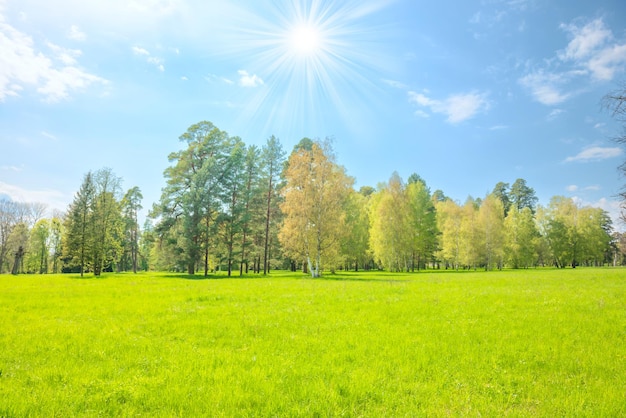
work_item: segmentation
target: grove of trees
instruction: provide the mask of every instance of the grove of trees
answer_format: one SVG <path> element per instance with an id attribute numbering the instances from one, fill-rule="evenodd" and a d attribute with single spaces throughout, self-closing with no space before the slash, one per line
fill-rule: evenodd
<path id="1" fill-rule="evenodd" d="M 523 179 L 495 184 L 493 191 L 482 198 L 468 197 L 464 204 L 450 199 L 440 189 L 432 192 L 424 179 L 414 173 L 405 181 L 394 171 L 388 181 L 373 187 L 354 188 L 355 181 L 337 161 L 330 139 L 318 140 L 302 139 L 288 155 L 277 138 L 270 136 L 262 147 L 246 145 L 240 137 L 233 137 L 205 120 L 189 127 L 180 138 L 181 149 L 169 154 L 161 197 L 152 207 L 142 229 L 138 223 L 143 197 L 138 186 L 122 192 L 122 180 L 107 168 L 87 173 L 66 212 L 46 217 L 46 205 L 0 200 L 0 273 L 46 273 L 69 272 L 98 275 L 108 271 L 163 270 L 207 275 L 219 270 L 229 274 L 270 274 L 273 269 L 303 270 L 315 277 L 340 269 L 384 269 L 390 271 L 418 271 L 424 269 L 477 269 L 528 268 L 540 266 L 572 267 L 626 264 L 626 236 L 614 231 L 609 214 L 600 208 L 579 205 L 570 198 L 555 195 L 546 206 L 539 205 L 535 192 Z"/>

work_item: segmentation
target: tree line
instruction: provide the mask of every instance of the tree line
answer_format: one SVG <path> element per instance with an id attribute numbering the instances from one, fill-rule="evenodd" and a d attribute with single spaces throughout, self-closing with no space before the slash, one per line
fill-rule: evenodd
<path id="1" fill-rule="evenodd" d="M 227 274 L 268 273 L 274 269 L 301 270 L 315 276 L 341 269 L 383 269 L 391 271 L 414 271 L 428 268 L 451 269 L 477 269 L 526 268 L 538 266 L 623 265 L 626 261 L 626 236 L 613 231 L 611 219 L 603 209 L 577 205 L 572 199 L 556 195 L 546 206 L 538 205 L 534 190 L 519 178 L 511 185 L 500 181 L 485 198 L 469 198 L 463 203 L 452 200 L 440 190 L 431 192 L 425 180 L 413 173 L 406 182 L 396 173 L 376 187 L 353 188 L 355 181 L 336 160 L 331 140 L 302 139 L 288 156 L 277 137 L 271 136 L 263 146 L 247 145 L 238 137 L 233 137 L 206 121 L 192 125 L 180 138 L 183 148 L 168 155 L 169 165 L 164 172 L 165 185 L 158 203 L 154 203 L 142 229 L 138 224 L 138 213 L 142 208 L 142 193 L 136 186 L 122 193 L 121 180 L 108 168 L 87 173 L 66 212 L 44 218 L 45 206 L 0 200 L 0 272 L 27 273 L 67 272 L 100 274 L 107 271 L 165 270 L 207 275 L 219 270 Z"/>

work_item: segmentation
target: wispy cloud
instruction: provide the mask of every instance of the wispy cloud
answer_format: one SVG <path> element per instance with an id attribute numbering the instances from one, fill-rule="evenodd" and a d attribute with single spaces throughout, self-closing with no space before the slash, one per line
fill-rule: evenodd
<path id="1" fill-rule="evenodd" d="M 85 41 L 86 39 L 86 34 L 76 25 L 72 25 L 68 31 L 67 34 L 67 38 L 72 40 L 79 41 Z"/>
<path id="2" fill-rule="evenodd" d="M 510 127 L 506 125 L 495 125 L 488 128 L 488 129 L 492 131 L 503 130 L 507 129 Z"/>
<path id="3" fill-rule="evenodd" d="M 587 148 L 582 151 L 576 155 L 566 158 L 565 162 L 586 162 L 599 161 L 612 158 L 618 157 L 622 155 L 623 153 L 622 149 L 617 147 L 603 147 L 595 146 L 593 147 Z"/>
<path id="4" fill-rule="evenodd" d="M 254 88 L 264 84 L 264 81 L 260 77 L 255 74 L 251 75 L 245 70 L 238 70 L 238 74 L 240 77 L 239 81 L 239 85 L 243 87 L 250 87 Z"/>
<path id="5" fill-rule="evenodd" d="M 569 33 L 572 39 L 564 50 L 559 52 L 558 57 L 564 61 L 571 61 L 576 65 L 589 71 L 594 79 L 606 81 L 611 81 L 618 70 L 623 69 L 626 62 L 626 42 L 615 42 L 612 31 L 606 27 L 602 19 L 598 18 L 582 26 L 571 24 L 568 25 L 562 24 L 560 28 Z"/>
<path id="6" fill-rule="evenodd" d="M 381 81 L 391 87 L 398 89 L 406 89 L 409 87 L 404 84 L 398 81 L 394 80 L 386 79 L 382 79 Z"/>
<path id="7" fill-rule="evenodd" d="M 19 166 L 9 165 L 2 165 L 4 166 L 0 166 L 0 170 L 5 171 L 21 172 L 23 170 L 23 166 L 17 167 Z"/>
<path id="8" fill-rule="evenodd" d="M 489 108 L 489 104 L 486 98 L 486 94 L 475 92 L 452 95 L 443 100 L 432 99 L 424 94 L 412 91 L 408 91 L 409 102 L 413 103 L 424 108 L 428 108 L 431 112 L 446 115 L 448 123 L 456 124 L 472 118 L 478 113 Z"/>
<path id="9" fill-rule="evenodd" d="M 35 190 L 31 190 L 27 189 L 0 181 L 0 195 L 4 194 L 4 195 L 9 196 L 11 200 L 22 202 L 44 202 L 48 204 L 53 208 L 61 210 L 66 209 L 67 203 L 67 197 L 60 191 L 51 189 Z"/>
<path id="10" fill-rule="evenodd" d="M 560 28 L 569 34 L 570 40 L 564 49 L 555 52 L 554 56 L 539 67 L 528 73 L 518 80 L 521 85 L 527 88 L 535 99 L 540 103 L 551 106 L 562 103 L 577 94 L 584 83 L 595 80 L 606 81 L 613 80 L 616 74 L 626 67 L 626 41 L 616 41 L 611 30 L 607 28 L 603 20 L 599 18 L 582 25 L 577 22 L 568 24 L 561 24 Z"/>
<path id="11" fill-rule="evenodd" d="M 77 62 L 81 54 L 80 50 L 64 48 L 50 42 L 45 42 L 50 54 L 37 48 L 32 38 L 16 29 L 5 21 L 0 7 L 0 45 L 2 45 L 2 52 L 0 56 L 0 102 L 11 96 L 19 96 L 26 86 L 34 87 L 38 93 L 43 96 L 44 101 L 53 103 L 68 98 L 72 92 L 83 90 L 92 85 L 96 84 L 107 85 L 108 81 L 83 69 Z"/>
<path id="12" fill-rule="evenodd" d="M 208 74 L 205 78 L 206 81 L 210 83 L 219 82 L 220 82 L 231 85 L 235 82 L 225 77 L 219 76 L 215 74 Z"/>
<path id="13" fill-rule="evenodd" d="M 54 141 L 58 140 L 56 136 L 52 134 L 47 132 L 48 131 L 41 131 L 41 135 L 44 137 Z"/>
<path id="14" fill-rule="evenodd" d="M 131 48 L 134 55 L 144 57 L 148 63 L 155 65 L 158 70 L 162 72 L 166 70 L 163 64 L 163 59 L 152 55 L 149 51 L 144 48 L 136 46 L 134 46 Z"/>
<path id="15" fill-rule="evenodd" d="M 563 113 L 565 113 L 566 112 L 562 109 L 556 108 L 558 109 L 554 109 L 548 114 L 546 119 L 549 121 L 551 121 L 555 119 L 560 115 Z"/>

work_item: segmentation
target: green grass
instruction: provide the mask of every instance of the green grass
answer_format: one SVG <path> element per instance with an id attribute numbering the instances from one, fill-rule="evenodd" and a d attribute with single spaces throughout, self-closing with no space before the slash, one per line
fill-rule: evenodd
<path id="1" fill-rule="evenodd" d="M 0 276 L 0 417 L 50 416 L 449 416 L 626 416 L 626 269 L 594 269 L 448 273 L 442 272 L 397 275 L 382 273 L 347 273 L 316 280 L 276 272 L 267 278 L 191 280 L 182 275 L 152 274 L 127 274 L 81 279 L 75 276 Z"/>

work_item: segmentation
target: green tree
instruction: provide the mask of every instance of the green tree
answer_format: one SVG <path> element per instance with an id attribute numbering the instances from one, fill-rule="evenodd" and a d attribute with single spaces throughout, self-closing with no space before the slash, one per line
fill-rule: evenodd
<path id="1" fill-rule="evenodd" d="M 509 265 L 514 268 L 529 268 L 537 259 L 537 240 L 539 235 L 533 214 L 529 207 L 525 207 L 520 211 L 514 205 L 509 212 L 504 222 L 506 238 L 505 245 L 506 260 Z"/>
<path id="2" fill-rule="evenodd" d="M 263 274 L 269 273 L 269 265 L 268 260 L 270 253 L 270 244 L 272 233 L 274 230 L 275 219 L 279 213 L 280 181 L 280 176 L 285 160 L 285 153 L 279 140 L 272 135 L 263 147 L 261 153 L 261 184 L 266 197 L 266 201 L 263 262 Z M 314 146 L 303 145 L 302 151 L 307 150 L 312 152 Z"/>
<path id="3" fill-rule="evenodd" d="M 30 272 L 42 274 L 48 273 L 48 258 L 50 249 L 49 246 L 49 239 L 51 234 L 50 227 L 50 221 L 47 219 L 40 219 L 34 225 L 30 232 L 28 247 L 29 251 L 26 261 L 27 265 L 27 271 Z"/>
<path id="4" fill-rule="evenodd" d="M 169 154 L 169 160 L 172 165 L 165 170 L 166 185 L 162 192 L 160 203 L 153 208 L 152 216 L 160 219 L 156 231 L 161 235 L 174 258 L 182 257 L 188 273 L 193 275 L 204 254 L 204 274 L 208 276 L 210 256 L 209 252 L 215 241 L 217 230 L 216 220 L 224 202 L 223 179 L 228 176 L 232 166 L 229 160 L 235 142 L 225 132 L 220 130 L 210 122 L 203 121 L 191 126 L 179 139 L 187 145 L 185 149 Z"/>
<path id="5" fill-rule="evenodd" d="M 481 253 L 484 246 L 483 237 L 481 233 L 478 218 L 478 214 L 479 202 L 469 196 L 465 203 L 461 209 L 460 242 L 460 260 L 461 264 L 469 268 L 476 269 L 481 260 Z"/>
<path id="6" fill-rule="evenodd" d="M 412 242 L 414 237 L 411 227 L 410 208 L 405 190 L 405 186 L 399 174 L 395 171 L 386 185 L 382 185 L 372 197 L 370 207 L 370 246 L 376 260 L 385 268 L 391 271 L 399 271 L 408 270 L 412 254 Z"/>
<path id="7" fill-rule="evenodd" d="M 360 193 L 351 190 L 346 200 L 344 209 L 345 215 L 345 225 L 346 233 L 342 242 L 342 248 L 341 252 L 347 262 L 346 269 L 352 267 L 357 271 L 366 264 L 368 259 L 369 239 L 369 221 L 367 208 L 369 198 Z"/>
<path id="8" fill-rule="evenodd" d="M 463 208 L 450 199 L 444 200 L 438 202 L 436 207 L 437 213 L 437 222 L 438 230 L 441 231 L 438 256 L 448 265 L 455 269 L 459 269 L 461 262 L 461 237 L 462 231 L 461 227 L 463 223 Z"/>
<path id="9" fill-rule="evenodd" d="M 88 256 L 91 252 L 93 241 L 93 229 L 94 225 L 91 223 L 92 209 L 95 200 L 96 192 L 93 175 L 91 171 L 85 175 L 79 190 L 75 196 L 73 201 L 70 205 L 66 216 L 64 229 L 66 232 L 63 238 L 63 257 L 65 264 L 71 268 L 76 265 L 82 278 L 88 265 Z"/>
<path id="10" fill-rule="evenodd" d="M 538 199 L 535 194 L 534 189 L 528 186 L 525 180 L 520 178 L 515 181 L 511 187 L 509 194 L 510 198 L 511 206 L 516 208 L 520 212 L 524 207 L 528 207 L 534 215 Z"/>
<path id="11" fill-rule="evenodd" d="M 407 227 L 411 235 L 411 270 L 417 267 L 418 271 L 423 264 L 432 257 L 436 250 L 437 237 L 438 233 L 437 227 L 435 207 L 428 188 L 422 179 L 418 175 L 415 181 L 410 181 L 405 190 L 408 207 L 408 222 Z"/>
<path id="12" fill-rule="evenodd" d="M 139 258 L 139 248 L 140 232 L 138 218 L 138 212 L 143 208 L 141 204 L 143 196 L 139 187 L 135 186 L 126 192 L 121 202 L 121 207 L 124 225 L 126 242 L 133 272 L 137 274 Z"/>
<path id="13" fill-rule="evenodd" d="M 511 207 L 512 203 L 510 199 L 508 188 L 509 188 L 509 184 L 504 182 L 498 182 L 494 188 L 491 194 L 498 198 L 502 203 L 504 211 L 504 216 L 506 217 Z"/>
<path id="14" fill-rule="evenodd" d="M 122 225 L 122 221 L 119 203 L 119 195 L 121 191 L 121 179 L 115 175 L 110 168 L 104 168 L 99 170 L 94 174 L 95 196 L 93 203 L 91 215 L 91 222 L 94 228 L 93 232 L 92 249 L 93 271 L 95 276 L 99 276 L 104 271 L 111 270 L 114 263 L 118 260 L 121 253 Z"/>
<path id="15" fill-rule="evenodd" d="M 495 267 L 502 268 L 504 255 L 503 249 L 504 245 L 504 210 L 502 202 L 497 196 L 490 193 L 482 202 L 478 211 L 478 223 L 480 231 L 478 236 L 481 247 L 480 251 L 486 271 Z"/>

